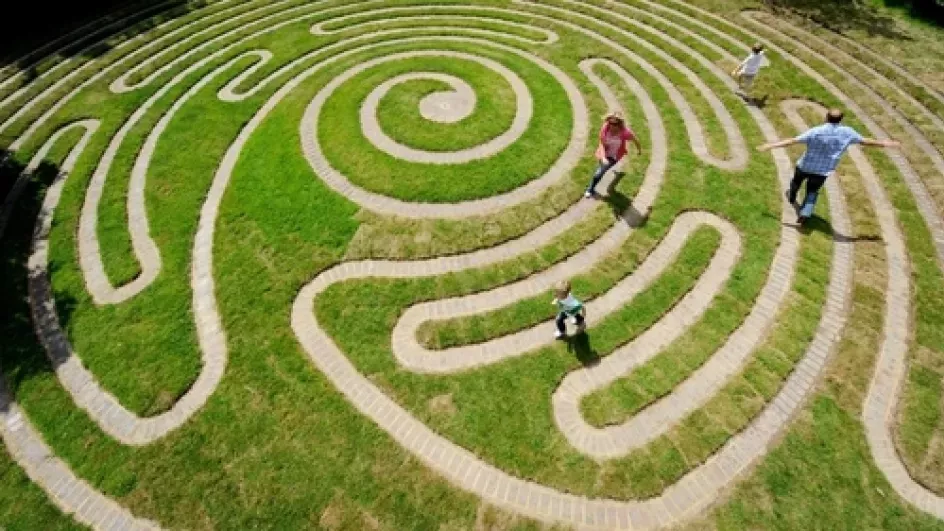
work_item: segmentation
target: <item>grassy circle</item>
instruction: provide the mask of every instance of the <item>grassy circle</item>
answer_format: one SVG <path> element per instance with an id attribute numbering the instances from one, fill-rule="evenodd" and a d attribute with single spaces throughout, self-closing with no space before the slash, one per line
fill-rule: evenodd
<path id="1" fill-rule="evenodd" d="M 431 71 L 452 75 L 471 85 L 476 95 L 475 107 L 470 115 L 454 123 L 441 123 L 428 120 L 421 115 L 419 108 L 421 100 L 431 93 L 451 90 L 449 84 L 436 80 L 411 80 L 396 85 L 382 98 L 378 107 L 378 120 L 386 134 L 399 143 L 416 149 L 447 152 L 470 148 L 488 141 L 498 136 L 510 127 L 516 112 L 515 95 L 510 84 L 500 74 L 477 62 L 451 58 L 424 58 L 421 62 L 428 64 Z"/>
<path id="2" fill-rule="evenodd" d="M 452 57 L 421 57 L 396 60 L 367 69 L 346 82 L 329 97 L 321 111 L 318 127 L 318 140 L 328 161 L 354 184 L 372 192 L 408 201 L 437 202 L 456 202 L 493 196 L 512 190 L 542 175 L 552 166 L 568 143 L 573 123 L 573 112 L 564 90 L 550 74 L 525 58 L 488 49 L 441 45 L 435 49 L 460 51 L 495 60 L 516 73 L 525 83 L 534 103 L 534 113 L 526 131 L 519 139 L 494 156 L 463 164 L 449 165 L 413 163 L 396 158 L 376 148 L 363 134 L 359 114 L 363 100 L 379 84 L 397 75 L 413 72 L 437 72 L 456 75 L 477 88 L 493 86 L 500 91 L 495 95 L 511 94 L 510 86 L 502 79 L 503 85 L 496 85 L 486 70 L 501 80 L 499 75 L 484 67 L 480 71 L 469 66 L 474 61 L 458 61 Z M 440 124 L 423 119 L 414 105 L 408 114 L 415 114 L 415 119 L 405 118 L 404 123 L 414 124 L 416 129 L 431 128 L 436 131 L 453 131 L 440 141 L 434 134 L 424 132 L 402 133 L 407 127 L 393 126 L 393 109 L 379 111 L 382 127 L 394 139 L 408 144 L 425 142 L 430 151 L 451 151 L 448 147 L 466 139 L 486 140 L 504 131 L 503 122 L 514 116 L 514 108 L 495 101 L 495 96 L 477 91 L 478 101 L 491 100 L 487 107 L 456 124 Z M 402 108 L 404 98 L 416 98 L 425 87 L 411 83 L 395 96 Z M 481 121 L 495 121 L 483 131 L 474 130 Z M 387 102 L 385 97 L 381 102 L 381 110 Z M 472 72 L 468 77 L 462 72 Z"/>

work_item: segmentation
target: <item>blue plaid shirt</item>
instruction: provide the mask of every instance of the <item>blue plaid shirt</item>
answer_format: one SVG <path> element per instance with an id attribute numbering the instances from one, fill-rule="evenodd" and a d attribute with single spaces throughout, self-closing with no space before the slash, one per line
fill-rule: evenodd
<path id="1" fill-rule="evenodd" d="M 833 172 L 838 164 L 841 157 L 850 145 L 861 143 L 864 138 L 857 132 L 848 126 L 827 123 L 812 128 L 795 138 L 800 142 L 806 144 L 807 149 L 796 165 L 802 172 L 826 176 Z"/>

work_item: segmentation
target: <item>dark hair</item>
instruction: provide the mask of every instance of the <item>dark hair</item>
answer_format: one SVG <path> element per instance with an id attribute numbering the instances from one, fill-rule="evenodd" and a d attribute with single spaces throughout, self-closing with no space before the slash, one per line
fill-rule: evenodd
<path id="1" fill-rule="evenodd" d="M 757 54 L 764 50 L 764 45 L 760 43 L 756 43 L 752 48 L 753 53 Z"/>
<path id="2" fill-rule="evenodd" d="M 833 124 L 837 124 L 841 122 L 844 116 L 843 111 L 836 109 L 830 109 L 827 114 L 827 122 Z"/>

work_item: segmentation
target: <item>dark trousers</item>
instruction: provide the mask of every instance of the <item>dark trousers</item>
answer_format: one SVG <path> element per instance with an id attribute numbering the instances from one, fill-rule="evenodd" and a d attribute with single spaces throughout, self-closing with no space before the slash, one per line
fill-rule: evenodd
<path id="1" fill-rule="evenodd" d="M 791 203 L 796 203 L 800 187 L 806 182 L 805 193 L 805 199 L 801 208 L 800 216 L 807 218 L 811 217 L 816 203 L 818 199 L 819 192 L 828 177 L 826 176 L 808 173 L 796 168 L 794 176 L 790 184 L 790 188 L 788 193 Z"/>
<path id="2" fill-rule="evenodd" d="M 605 173 L 617 163 L 616 159 L 612 157 L 607 157 L 606 160 L 599 161 L 598 167 L 596 171 L 593 175 L 590 183 L 586 192 L 595 193 L 595 188 L 599 183 Z"/>
<path id="3" fill-rule="evenodd" d="M 556 319 L 556 325 L 558 330 L 562 333 L 566 332 L 565 322 L 566 318 L 570 315 L 564 312 L 559 312 Z M 584 321 L 584 317 L 579 313 L 572 316 L 576 319 L 577 326 L 581 325 Z"/>

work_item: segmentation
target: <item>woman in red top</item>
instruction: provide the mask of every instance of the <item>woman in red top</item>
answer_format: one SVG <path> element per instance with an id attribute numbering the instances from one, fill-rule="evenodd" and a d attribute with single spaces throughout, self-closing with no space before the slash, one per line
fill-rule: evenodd
<path id="1" fill-rule="evenodd" d="M 599 144 L 595 154 L 599 164 L 585 193 L 585 197 L 590 198 L 596 194 L 595 188 L 605 173 L 613 167 L 627 152 L 627 142 L 632 141 L 641 153 L 642 148 L 634 133 L 626 124 L 621 114 L 614 111 L 607 116 L 599 134 Z"/>

